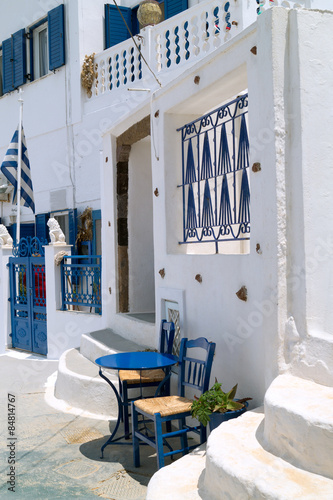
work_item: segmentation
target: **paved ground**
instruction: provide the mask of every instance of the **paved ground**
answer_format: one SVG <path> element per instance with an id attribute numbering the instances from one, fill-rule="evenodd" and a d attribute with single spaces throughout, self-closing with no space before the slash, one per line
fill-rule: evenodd
<path id="1" fill-rule="evenodd" d="M 9 351 L 6 355 L 0 355 L 0 431 L 1 435 L 0 492 L 0 499 L 14 498 L 51 500 L 63 498 L 69 499 L 77 497 L 85 499 L 93 499 L 97 497 L 119 500 L 145 500 L 148 481 L 156 469 L 156 459 L 153 448 L 145 446 L 141 448 L 141 468 L 133 468 L 132 447 L 125 445 L 110 445 L 104 451 L 105 459 L 100 459 L 100 448 L 107 438 L 114 422 L 93 419 L 59 410 L 49 405 L 47 396 L 53 389 L 54 373 L 57 369 L 57 361 L 51 361 L 14 351 Z M 7 489 L 12 487 L 14 491 Z"/>

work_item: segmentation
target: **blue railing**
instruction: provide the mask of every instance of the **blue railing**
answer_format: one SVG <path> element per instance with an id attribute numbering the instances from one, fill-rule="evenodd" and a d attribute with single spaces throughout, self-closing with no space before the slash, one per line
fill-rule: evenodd
<path id="1" fill-rule="evenodd" d="M 101 285 L 101 256 L 73 256 L 65 256 L 61 263 L 62 306 L 62 310 L 80 310 L 91 312 L 93 308 L 95 313 L 102 314 Z"/>
<path id="2" fill-rule="evenodd" d="M 249 239 L 250 231 L 250 194 L 248 173 L 249 161 L 249 142 L 247 129 L 248 95 L 245 94 L 177 130 L 182 133 L 182 179 L 183 207 L 183 243 L 215 242 L 217 251 L 218 243 L 224 241 L 245 240 Z"/>

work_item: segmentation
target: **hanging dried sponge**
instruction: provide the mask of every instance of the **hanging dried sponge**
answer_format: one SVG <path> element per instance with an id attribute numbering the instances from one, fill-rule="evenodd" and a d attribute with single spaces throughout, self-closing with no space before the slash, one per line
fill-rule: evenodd
<path id="1" fill-rule="evenodd" d="M 92 241 L 93 237 L 93 226 L 92 213 L 92 209 L 91 207 L 87 207 L 82 213 L 79 217 L 80 221 L 80 222 L 77 235 L 76 244 L 80 243 L 84 241 Z"/>
<path id="2" fill-rule="evenodd" d="M 95 76 L 97 79 L 97 72 L 95 75 L 94 64 L 94 57 L 95 53 L 94 53 L 90 55 L 85 55 L 85 57 L 82 65 L 81 78 L 81 83 L 83 87 L 86 91 L 89 98 L 92 97 L 92 92 L 91 90 Z"/>

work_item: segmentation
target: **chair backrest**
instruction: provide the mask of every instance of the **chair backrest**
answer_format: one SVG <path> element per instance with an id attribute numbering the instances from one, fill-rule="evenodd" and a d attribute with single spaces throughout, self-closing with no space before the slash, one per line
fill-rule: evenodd
<path id="1" fill-rule="evenodd" d="M 209 382 L 216 343 L 210 342 L 205 338 L 201 337 L 194 340 L 189 340 L 186 338 L 182 338 L 180 346 L 179 365 L 178 388 L 178 395 L 184 397 L 185 395 L 185 388 L 190 387 L 196 390 L 201 394 L 209 389 Z M 203 355 L 198 358 L 193 356 L 198 356 L 200 352 Z M 194 355 L 191 357 L 191 352 Z"/>
<path id="2" fill-rule="evenodd" d="M 160 337 L 159 352 L 161 353 L 172 354 L 172 351 L 175 333 L 175 327 L 173 322 L 167 322 L 164 318 L 161 322 Z"/>

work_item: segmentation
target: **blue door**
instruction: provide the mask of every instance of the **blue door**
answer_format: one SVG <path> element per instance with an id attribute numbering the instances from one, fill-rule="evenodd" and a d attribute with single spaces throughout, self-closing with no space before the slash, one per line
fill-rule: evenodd
<path id="1" fill-rule="evenodd" d="M 10 257 L 9 262 L 11 315 L 12 345 L 15 348 L 21 349 L 35 353 L 46 355 L 47 351 L 46 294 L 45 269 L 45 260 L 41 253 L 36 251 L 30 256 L 24 256 Z M 26 238 L 22 238 L 20 244 Z"/>

